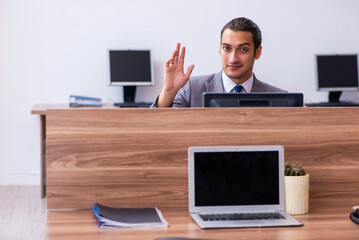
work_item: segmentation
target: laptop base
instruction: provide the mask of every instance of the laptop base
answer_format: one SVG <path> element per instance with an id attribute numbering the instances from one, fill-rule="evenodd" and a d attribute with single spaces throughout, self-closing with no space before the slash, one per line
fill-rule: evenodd
<path id="1" fill-rule="evenodd" d="M 204 221 L 200 216 L 200 214 L 196 213 L 189 214 L 191 215 L 191 216 L 198 225 L 202 228 L 232 228 L 255 227 L 271 227 L 294 226 L 303 226 L 304 224 L 285 212 L 280 212 L 280 214 L 285 218 L 283 219 L 258 220 L 230 220 L 220 221 L 216 220 L 210 221 Z"/>

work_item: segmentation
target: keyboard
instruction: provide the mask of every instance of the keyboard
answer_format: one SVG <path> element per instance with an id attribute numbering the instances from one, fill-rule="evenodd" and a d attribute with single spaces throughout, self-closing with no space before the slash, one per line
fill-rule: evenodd
<path id="1" fill-rule="evenodd" d="M 202 214 L 198 215 L 202 218 L 203 221 L 224 221 L 243 220 L 258 220 L 281 219 L 285 219 L 285 217 L 279 213 L 235 213 L 231 214 Z"/>
<path id="2" fill-rule="evenodd" d="M 359 107 L 359 103 L 349 102 L 321 102 L 317 103 L 309 103 L 305 104 L 305 106 L 310 107 Z"/>

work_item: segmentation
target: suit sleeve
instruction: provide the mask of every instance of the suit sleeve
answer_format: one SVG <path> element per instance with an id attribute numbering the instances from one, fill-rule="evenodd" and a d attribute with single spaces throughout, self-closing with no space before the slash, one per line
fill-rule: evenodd
<path id="1" fill-rule="evenodd" d="M 185 85 L 184 87 L 180 89 L 174 99 L 172 107 L 177 108 L 186 107 L 190 107 L 191 105 L 190 98 L 191 100 L 191 84 L 190 79 Z"/>
<path id="2" fill-rule="evenodd" d="M 171 106 L 169 107 L 177 108 L 186 107 L 190 107 L 190 97 L 191 93 L 190 88 L 190 81 L 188 81 L 184 87 L 180 89 L 175 97 L 173 102 Z M 158 95 L 155 101 L 154 101 L 150 107 L 151 108 L 157 108 L 157 104 L 159 96 Z"/>

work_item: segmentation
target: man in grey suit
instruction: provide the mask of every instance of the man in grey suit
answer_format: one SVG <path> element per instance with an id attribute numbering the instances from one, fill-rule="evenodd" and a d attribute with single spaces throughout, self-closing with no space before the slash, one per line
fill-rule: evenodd
<path id="1" fill-rule="evenodd" d="M 260 58 L 262 49 L 261 42 L 261 32 L 258 26 L 252 21 L 246 18 L 241 17 L 232 20 L 224 26 L 221 32 L 220 54 L 223 70 L 215 74 L 189 78 L 195 65 L 190 65 L 185 74 L 183 69 L 185 54 L 185 47 L 182 47 L 180 54 L 180 44 L 178 43 L 170 59 L 165 62 L 164 86 L 159 96 L 151 107 L 202 107 L 202 94 L 205 92 L 215 92 L 219 93 L 236 92 L 287 92 L 283 90 L 260 81 L 256 77 L 253 73 L 254 61 Z"/>

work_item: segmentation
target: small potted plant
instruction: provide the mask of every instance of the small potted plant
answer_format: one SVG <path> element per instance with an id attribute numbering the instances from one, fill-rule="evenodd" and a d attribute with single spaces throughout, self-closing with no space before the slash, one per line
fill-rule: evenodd
<path id="1" fill-rule="evenodd" d="M 285 193 L 286 211 L 290 214 L 304 214 L 309 212 L 309 174 L 305 172 L 305 171 L 299 164 L 295 163 L 286 163 L 285 166 Z"/>

